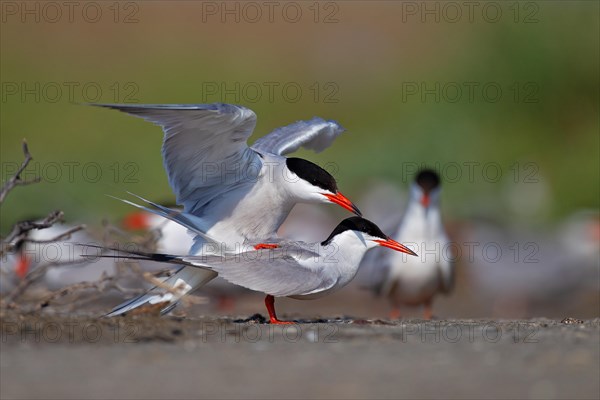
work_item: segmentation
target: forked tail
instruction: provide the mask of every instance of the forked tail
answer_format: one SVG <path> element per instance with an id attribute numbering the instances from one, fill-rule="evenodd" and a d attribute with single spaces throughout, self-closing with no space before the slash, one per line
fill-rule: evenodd
<path id="1" fill-rule="evenodd" d="M 125 302 L 117 306 L 106 315 L 108 317 L 118 316 L 139 308 L 139 312 L 144 312 L 144 308 L 149 312 L 153 312 L 160 311 L 161 315 L 170 312 L 177 304 L 182 297 L 187 294 L 206 284 L 217 276 L 215 272 L 187 266 L 183 266 L 173 275 L 159 285 L 155 286 L 146 293 Z"/>
<path id="2" fill-rule="evenodd" d="M 159 285 L 155 286 L 146 293 L 120 304 L 105 316 L 111 317 L 124 314 L 140 307 L 140 312 L 145 311 L 141 307 L 153 312 L 158 311 L 162 314 L 168 313 L 175 307 L 181 298 L 209 282 L 217 276 L 215 272 L 192 267 L 183 266 L 173 275 Z M 196 241 L 200 240 L 204 243 L 218 244 L 218 242 L 206 234 L 202 229 L 202 223 L 201 219 L 193 215 L 170 209 L 155 203 L 135 194 L 127 192 L 131 195 L 146 203 L 147 207 L 130 201 L 110 196 L 131 205 L 151 213 L 156 214 L 173 221 L 185 227 L 200 237 Z M 162 262 L 181 263 L 175 256 L 130 252 L 129 253 L 137 255 L 129 258 L 135 258 Z"/>

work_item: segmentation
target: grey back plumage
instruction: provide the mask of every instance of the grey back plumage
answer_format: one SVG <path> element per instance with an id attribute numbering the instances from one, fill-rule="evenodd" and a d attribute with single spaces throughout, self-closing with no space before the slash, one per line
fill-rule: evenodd
<path id="1" fill-rule="evenodd" d="M 256 251 L 251 251 L 228 255 L 213 255 L 189 257 L 180 257 L 183 262 L 202 268 L 207 268 L 218 273 L 220 277 L 234 284 L 253 290 L 280 297 L 319 292 L 331 288 L 337 281 L 335 272 L 324 263 L 317 249 L 318 244 L 309 244 L 301 242 L 282 242 L 279 248 Z"/>

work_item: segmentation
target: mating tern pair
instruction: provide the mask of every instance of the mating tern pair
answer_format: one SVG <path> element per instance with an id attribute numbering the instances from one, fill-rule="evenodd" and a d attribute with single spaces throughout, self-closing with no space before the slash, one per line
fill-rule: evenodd
<path id="1" fill-rule="evenodd" d="M 141 198 L 148 206 L 128 203 L 170 219 L 184 226 L 196 235 L 188 257 L 154 256 L 148 257 L 185 265 L 163 283 L 173 289 L 167 293 L 158 287 L 113 309 L 107 316 L 119 315 L 144 305 L 158 305 L 163 313 L 170 311 L 184 295 L 211 281 L 219 274 L 232 282 L 267 294 L 266 302 L 272 322 L 279 322 L 274 311 L 272 296 L 307 296 L 327 293 L 348 283 L 355 275 L 364 252 L 370 248 L 379 245 L 412 254 L 411 250 L 386 236 L 372 223 L 361 218 L 344 220 L 320 246 L 339 246 L 340 250 L 329 266 L 322 252 L 313 253 L 306 244 L 279 243 L 276 232 L 296 203 L 334 203 L 360 216 L 359 209 L 338 190 L 336 180 L 326 171 L 310 161 L 284 156 L 302 147 L 318 151 L 327 148 L 344 130 L 338 123 L 315 117 L 309 121 L 300 121 L 278 129 L 261 138 L 250 148 L 246 143 L 256 124 L 256 114 L 247 108 L 227 104 L 181 105 L 131 105 L 99 104 L 99 106 L 115 109 L 140 117 L 161 126 L 164 131 L 162 151 L 164 165 L 178 204 L 184 205 L 184 212 L 176 212 Z M 254 252 L 269 247 L 274 253 L 272 262 L 232 264 L 229 257 L 241 243 L 254 243 Z M 216 253 L 210 243 L 217 241 L 227 246 Z M 298 255 L 290 256 L 288 250 L 299 250 Z M 207 261 L 200 264 L 195 256 Z M 305 256 L 317 261 L 306 262 Z"/>

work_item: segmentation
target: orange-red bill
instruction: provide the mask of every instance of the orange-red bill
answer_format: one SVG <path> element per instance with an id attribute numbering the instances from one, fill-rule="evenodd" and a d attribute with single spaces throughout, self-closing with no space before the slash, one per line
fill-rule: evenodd
<path id="1" fill-rule="evenodd" d="M 430 201 L 430 199 L 428 195 L 424 193 L 421 199 L 421 203 L 425 208 L 429 207 Z"/>
<path id="2" fill-rule="evenodd" d="M 347 198 L 340 192 L 338 192 L 334 195 L 324 193 L 323 195 L 327 197 L 331 202 L 336 204 L 357 215 L 362 217 L 362 214 L 358 208 Z"/>
<path id="3" fill-rule="evenodd" d="M 375 242 L 379 244 L 381 246 L 389 248 L 398 251 L 409 254 L 410 255 L 417 256 L 417 254 L 404 245 L 390 238 L 386 239 L 388 240 L 375 240 Z"/>

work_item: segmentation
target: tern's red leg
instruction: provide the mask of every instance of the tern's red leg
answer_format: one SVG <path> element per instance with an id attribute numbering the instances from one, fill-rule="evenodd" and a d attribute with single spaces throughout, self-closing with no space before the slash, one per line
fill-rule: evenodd
<path id="1" fill-rule="evenodd" d="M 390 320 L 397 320 L 401 319 L 401 312 L 399 307 L 395 306 L 391 311 L 389 315 Z"/>
<path id="2" fill-rule="evenodd" d="M 282 321 L 278 320 L 276 314 L 274 304 L 274 297 L 271 295 L 267 295 L 265 298 L 265 304 L 267 308 L 269 315 L 271 325 L 272 324 L 294 324 L 294 322 L 290 321 Z"/>
<path id="3" fill-rule="evenodd" d="M 431 320 L 433 316 L 432 305 L 432 304 L 431 300 L 430 300 L 426 302 L 424 306 L 424 313 L 423 315 L 425 320 Z"/>
<path id="4" fill-rule="evenodd" d="M 256 250 L 265 249 L 272 249 L 280 247 L 276 244 L 269 244 L 261 243 L 254 246 L 255 251 Z"/>
<path id="5" fill-rule="evenodd" d="M 391 290 L 390 291 L 389 298 L 392 308 L 389 315 L 390 320 L 399 320 L 401 319 L 400 302 L 396 296 L 397 282 L 395 282 L 392 286 Z"/>
<path id="6" fill-rule="evenodd" d="M 229 313 L 233 311 L 235 307 L 235 302 L 233 298 L 229 296 L 219 296 L 217 307 L 220 312 L 222 312 Z"/>

